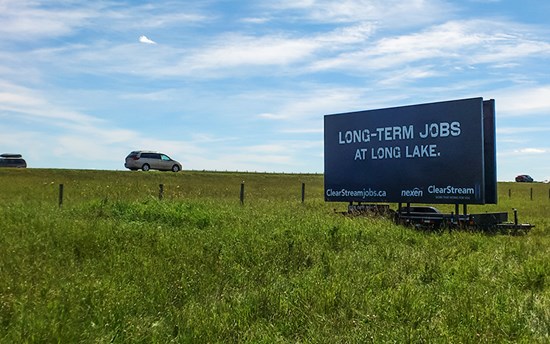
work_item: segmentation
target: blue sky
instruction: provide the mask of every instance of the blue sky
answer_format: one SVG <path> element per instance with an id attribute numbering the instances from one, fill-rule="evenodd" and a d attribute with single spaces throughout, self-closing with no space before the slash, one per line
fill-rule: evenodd
<path id="1" fill-rule="evenodd" d="M 156 1 L 0 0 L 0 151 L 22 153 L 31 167 L 123 170 L 123 158 L 133 149 L 161 150 L 183 163 L 185 169 L 284 172 L 323 172 L 323 115 L 328 114 L 475 97 L 496 100 L 498 180 L 512 180 L 517 174 L 528 173 L 538 180 L 550 180 L 550 25 L 546 17 L 550 10 L 549 1 L 475 0 L 454 1 L 432 0 L 315 0 L 243 1 L 216 0 L 194 1 Z"/>

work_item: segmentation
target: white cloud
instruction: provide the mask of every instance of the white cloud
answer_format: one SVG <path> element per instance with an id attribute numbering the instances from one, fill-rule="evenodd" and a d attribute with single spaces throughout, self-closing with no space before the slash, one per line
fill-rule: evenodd
<path id="1" fill-rule="evenodd" d="M 420 79 L 437 76 L 443 74 L 437 70 L 434 66 L 421 66 L 416 68 L 406 67 L 402 69 L 398 69 L 394 71 L 389 71 L 384 78 L 384 79 L 379 82 L 380 85 L 389 86 L 403 86 Z"/>
<path id="2" fill-rule="evenodd" d="M 0 82 L 0 115 L 2 127 L 24 132 L 27 127 L 36 132 L 25 134 L 40 137 L 50 148 L 59 147 L 60 156 L 82 157 L 84 152 L 96 147 L 113 153 L 114 166 L 122 168 L 118 159 L 129 149 L 148 148 L 162 150 L 194 168 L 273 169 L 312 170 L 307 164 L 321 164 L 321 160 L 306 160 L 322 155 L 323 115 L 479 95 L 496 99 L 497 107 L 499 142 L 511 158 L 539 160 L 542 152 L 549 152 L 543 141 L 549 125 L 542 117 L 550 113 L 550 85 L 544 84 L 545 64 L 550 56 L 549 39 L 534 26 L 525 26 L 493 16 L 503 13 L 478 13 L 461 3 L 457 5 L 474 20 L 454 20 L 460 14 L 448 0 L 283 0 L 275 2 L 242 2 L 237 13 L 218 6 L 218 2 L 152 2 L 141 5 L 124 6 L 113 1 L 89 2 L 55 0 L 46 4 L 36 0 L 0 1 L 0 35 L 5 36 L 0 54 L 0 80 L 12 80 Z M 159 136 L 153 118 L 171 132 L 172 141 Z M 287 138 L 316 138 L 315 142 L 283 141 Z M 518 144 L 508 144 L 519 137 L 525 140 Z M 539 116 L 518 120 L 513 116 Z"/>
<path id="3" fill-rule="evenodd" d="M 295 134 L 322 134 L 324 131 L 323 127 L 320 124 L 318 128 L 313 128 L 293 129 L 287 129 L 280 131 L 284 133 Z"/>
<path id="4" fill-rule="evenodd" d="M 515 150 L 516 153 L 523 154 L 534 154 L 538 155 L 539 154 L 543 154 L 548 153 L 548 150 L 539 148 L 523 148 L 521 149 Z"/>
<path id="5" fill-rule="evenodd" d="M 143 27 L 148 28 L 165 28 L 173 25 L 192 24 L 209 21 L 209 18 L 201 14 L 187 13 L 181 13 L 178 9 L 164 8 L 160 6 L 154 10 L 161 11 L 176 11 L 173 13 L 158 13 L 154 15 L 150 15 L 150 9 L 146 8 L 139 8 L 139 13 L 128 13 L 128 20 L 124 23 L 133 28 Z M 136 22 L 136 17 L 141 19 Z"/>
<path id="6" fill-rule="evenodd" d="M 512 68 L 516 66 L 519 59 L 531 57 L 536 58 L 550 57 L 550 43 L 529 37 L 524 34 L 524 28 L 509 22 L 488 20 L 468 20 L 466 21 L 452 21 L 429 27 L 421 31 L 410 34 L 383 37 L 379 40 L 356 46 L 354 50 L 341 52 L 316 61 L 312 63 L 312 71 L 335 70 L 366 71 L 364 72 L 391 70 L 405 66 L 409 67 L 424 64 L 430 65 L 437 61 L 438 70 L 443 70 L 447 73 L 464 69 L 474 69 L 476 64 L 487 64 L 501 68 Z M 430 72 L 425 76 L 431 76 Z"/>
<path id="7" fill-rule="evenodd" d="M 2 122 L 2 131 L 12 132 L 11 127 L 18 128 L 17 135 L 3 135 L 0 143 L 17 151 L 23 150 L 25 154 L 35 158 L 29 166 L 42 167 L 56 167 L 45 165 L 48 161 L 40 161 L 53 154 L 71 164 L 70 157 L 79 162 L 82 155 L 92 150 L 112 152 L 112 160 L 116 160 L 119 155 L 116 151 L 124 151 L 140 138 L 139 134 L 132 130 L 115 128 L 109 121 L 92 116 L 58 104 L 49 97 L 53 97 L 40 91 L 6 82 L 0 82 L 0 118 L 7 117 Z M 90 167 L 94 166 L 77 166 L 73 163 L 69 167 L 75 168 Z M 40 151 L 49 153 L 40 155 Z M 107 157 L 107 161 L 111 160 Z"/>
<path id="8" fill-rule="evenodd" d="M 280 119 L 280 116 L 277 115 L 272 113 L 262 113 L 257 115 L 258 117 L 266 119 Z"/>
<path id="9" fill-rule="evenodd" d="M 230 35 L 226 37 L 222 37 L 212 45 L 203 49 L 189 58 L 182 61 L 185 65 L 193 69 L 216 69 L 240 66 L 281 65 L 287 65 L 294 62 L 299 61 L 312 54 L 318 46 L 318 44 L 306 39 L 291 39 L 282 37 L 272 36 L 261 37 L 237 35 Z"/>
<path id="10" fill-rule="evenodd" d="M 354 74 L 363 74 L 374 80 L 385 80 L 386 85 L 396 85 L 403 81 L 413 81 L 473 70 L 481 63 L 507 71 L 515 70 L 520 59 L 535 56 L 539 57 L 550 56 L 550 44 L 523 36 L 522 29 L 507 22 L 471 20 L 467 21 L 453 21 L 427 28 L 419 32 L 377 39 L 377 25 L 369 22 L 341 26 L 326 32 L 315 32 L 307 34 L 283 33 L 256 35 L 226 32 L 203 43 L 186 47 L 163 42 L 162 49 L 156 49 L 154 54 L 144 52 L 142 48 L 130 45 L 114 45 L 101 40 L 91 45 L 69 45 L 56 49 L 36 51 L 30 56 L 49 61 L 62 61 L 61 68 L 74 68 L 76 73 L 80 69 L 86 68 L 85 72 L 127 74 L 158 78 L 180 76 L 199 78 L 220 78 L 236 75 L 243 77 L 284 71 L 288 75 L 341 71 Z M 156 44 L 153 39 L 143 35 L 138 40 L 145 44 Z"/>
<path id="11" fill-rule="evenodd" d="M 523 87 L 516 87 L 508 89 L 494 91 L 494 93 L 490 96 L 497 100 L 497 112 L 499 117 L 511 117 L 537 114 L 548 116 L 550 113 L 550 85 L 546 85 L 534 86 L 526 85 Z"/>
<path id="12" fill-rule="evenodd" d="M 40 8 L 35 1 L 2 1 L 0 4 L 0 21 L 2 24 L 0 27 L 0 34 L 3 40 L 31 40 L 56 37 L 69 34 L 92 18 L 98 14 L 92 8 L 85 6 L 81 6 L 77 8 L 56 8 L 52 9 Z"/>
<path id="13" fill-rule="evenodd" d="M 511 157 L 516 158 L 522 158 L 537 157 L 541 155 L 550 153 L 550 149 L 546 148 L 540 148 L 527 147 L 523 148 L 502 150 L 497 153 L 499 157 L 507 158 Z"/>
<path id="14" fill-rule="evenodd" d="M 157 44 L 156 42 L 150 39 L 146 36 L 145 35 L 141 35 L 139 38 L 139 42 L 141 43 L 148 44 Z"/>
<path id="15" fill-rule="evenodd" d="M 327 33 L 319 33 L 310 39 L 317 41 L 322 45 L 322 49 L 328 49 L 328 51 L 337 51 L 343 48 L 348 48 L 347 45 L 364 43 L 372 36 L 376 29 L 375 25 L 371 23 L 362 23 L 357 25 L 343 26 Z"/>
<path id="16" fill-rule="evenodd" d="M 226 75 L 222 72 L 235 73 L 234 67 L 254 67 L 277 66 L 294 69 L 294 73 L 302 74 L 307 70 L 301 66 L 306 65 L 317 58 L 317 54 L 328 54 L 348 48 L 358 43 L 365 42 L 373 32 L 374 28 L 369 24 L 360 24 L 347 27 L 340 28 L 327 32 L 317 32 L 310 36 L 304 36 L 296 37 L 277 34 L 273 35 L 257 36 L 238 34 L 228 34 L 221 36 L 212 44 L 190 52 L 185 52 L 177 50 L 171 52 L 171 58 L 181 55 L 185 56 L 176 64 L 167 69 L 158 70 L 158 74 L 162 75 L 179 74 L 207 77 L 215 76 L 220 77 Z M 255 69 L 244 69 L 239 71 L 246 74 L 253 73 Z"/>
<path id="17" fill-rule="evenodd" d="M 60 106 L 53 104 L 42 92 L 21 86 L 6 82 L 0 82 L 0 113 L 9 113 L 11 117 L 17 117 L 44 122 L 48 122 L 55 123 L 59 125 L 76 124 L 86 126 L 96 124 L 103 121 L 94 117 L 83 114 L 73 110 L 68 110 Z"/>
<path id="18" fill-rule="evenodd" d="M 502 135 L 511 135 L 528 134 L 539 133 L 550 132 L 550 127 L 546 126 L 530 127 L 500 127 L 500 126 L 496 128 L 496 130 L 497 134 Z"/>
<path id="19" fill-rule="evenodd" d="M 93 28 L 94 32 L 101 34 L 103 29 L 112 30 L 116 27 L 118 31 L 141 28 L 164 28 L 175 25 L 196 24 L 206 22 L 210 19 L 193 9 L 187 9 L 179 3 L 164 3 L 156 2 L 152 4 L 127 6 L 123 7 L 115 2 L 81 1 L 77 2 L 69 1 L 49 1 L 48 3 L 30 0 L 6 1 L 0 1 L 0 35 L 4 40 L 15 41 L 23 41 L 54 38 L 76 34 L 83 28 Z"/>
<path id="20" fill-rule="evenodd" d="M 264 113 L 257 116 L 264 119 L 294 122 L 313 119 L 318 120 L 321 124 L 321 116 L 326 114 L 361 109 L 367 106 L 362 98 L 363 96 L 363 90 L 350 88 L 333 88 L 328 87 L 313 89 L 302 92 L 298 95 L 292 94 L 281 94 L 277 95 L 281 102 L 278 111 L 270 113 Z"/>
<path id="21" fill-rule="evenodd" d="M 265 17 L 248 17 L 250 18 L 245 18 L 241 19 L 241 22 L 245 23 L 256 24 L 263 24 L 268 22 L 272 19 Z"/>
<path id="22" fill-rule="evenodd" d="M 454 11 L 454 6 L 448 3 L 437 0 L 415 0 L 411 1 L 391 0 L 342 0 L 338 1 L 328 0 L 304 0 L 300 1 L 292 0 L 286 0 L 268 4 L 267 6 L 280 11 L 294 11 L 302 10 L 302 20 L 307 20 L 325 23 L 329 22 L 336 23 L 376 22 L 380 26 L 395 28 L 411 26 L 437 21 L 446 17 Z"/>

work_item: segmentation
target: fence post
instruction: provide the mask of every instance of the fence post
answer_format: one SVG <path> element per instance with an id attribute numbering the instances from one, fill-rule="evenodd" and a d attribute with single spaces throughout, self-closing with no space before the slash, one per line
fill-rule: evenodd
<path id="1" fill-rule="evenodd" d="M 159 184 L 159 200 L 162 200 L 163 198 L 164 190 L 164 186 L 163 184 Z"/>
<path id="2" fill-rule="evenodd" d="M 242 206 L 244 203 L 244 198 L 245 186 L 244 181 L 242 181 L 240 189 L 240 202 Z"/>
<path id="3" fill-rule="evenodd" d="M 511 189 L 509 189 L 508 194 L 509 198 L 511 198 Z"/>
<path id="4" fill-rule="evenodd" d="M 59 201 L 58 203 L 60 208 L 61 208 L 63 204 L 63 200 L 64 186 L 63 184 L 59 184 Z"/>
<path id="5" fill-rule="evenodd" d="M 531 188 L 530 191 L 530 199 L 532 202 L 533 198 L 533 188 Z"/>
<path id="6" fill-rule="evenodd" d="M 304 203 L 305 201 L 305 184 L 306 183 L 302 182 L 301 195 L 301 202 Z"/>

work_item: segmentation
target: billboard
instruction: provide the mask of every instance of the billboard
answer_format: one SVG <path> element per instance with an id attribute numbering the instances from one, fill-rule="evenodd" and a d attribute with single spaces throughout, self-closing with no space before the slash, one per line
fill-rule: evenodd
<path id="1" fill-rule="evenodd" d="M 338 114 L 326 115 L 324 121 L 325 191 L 325 201 L 366 202 L 379 202 L 473 204 L 496 203 L 496 155 L 495 151 L 494 100 L 484 101 L 481 97 L 458 100 Z"/>

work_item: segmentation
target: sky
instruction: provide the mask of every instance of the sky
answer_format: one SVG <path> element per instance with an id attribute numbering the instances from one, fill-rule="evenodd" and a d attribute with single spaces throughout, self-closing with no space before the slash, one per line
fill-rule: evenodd
<path id="1" fill-rule="evenodd" d="M 124 159 L 131 150 L 144 149 L 162 151 L 183 164 L 183 169 L 196 170 L 323 173 L 323 117 L 330 114 L 477 97 L 496 100 L 497 172 L 499 181 L 513 180 L 517 174 L 528 174 L 538 181 L 550 180 L 550 23 L 546 17 L 550 10 L 550 1 L 528 0 L 408 0 L 293 0 L 263 1 L 245 0 L 153 1 L 95 0 L 0 0 L 0 151 L 22 154 L 30 168 L 58 168 L 124 170 Z"/>

